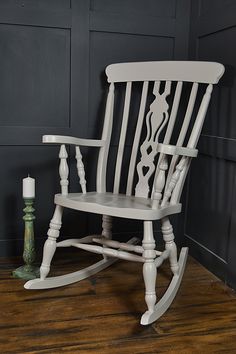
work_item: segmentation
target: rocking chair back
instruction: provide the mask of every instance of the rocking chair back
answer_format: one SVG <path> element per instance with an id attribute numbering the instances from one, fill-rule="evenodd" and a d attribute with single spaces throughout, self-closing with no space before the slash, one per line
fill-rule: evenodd
<path id="1" fill-rule="evenodd" d="M 100 150 L 97 173 L 97 191 L 101 193 L 106 192 L 106 172 L 108 155 L 112 132 L 112 128 L 118 129 L 114 115 L 114 102 L 116 91 L 116 84 L 125 83 L 125 97 L 123 107 L 123 115 L 116 161 L 113 193 L 118 194 L 120 190 L 120 185 L 126 138 L 131 133 L 127 130 L 129 119 L 136 119 L 136 129 L 134 134 L 127 179 L 126 195 L 130 196 L 134 193 L 136 197 L 153 198 L 153 207 L 166 204 L 169 200 L 172 204 L 178 203 L 180 198 L 185 179 L 192 157 L 197 155 L 197 151 L 193 151 L 197 144 L 211 96 L 213 84 L 217 83 L 224 71 L 224 66 L 218 63 L 200 62 L 163 62 L 145 62 L 112 64 L 106 68 L 107 79 L 110 84 L 107 100 L 102 138 L 104 145 Z M 130 114 L 132 103 L 132 90 L 137 82 L 142 82 L 142 91 L 140 97 L 139 110 L 137 118 Z M 149 107 L 147 97 L 151 90 L 153 99 Z M 188 96 L 188 102 L 183 102 L 183 91 L 184 97 Z M 135 175 L 137 173 L 137 182 L 134 187 Z M 168 162 L 167 154 L 173 156 Z M 185 112 L 179 107 L 185 105 Z M 168 177 L 163 181 L 165 172 Z M 172 135 L 175 130 L 175 142 Z M 172 141 L 173 147 L 169 146 Z"/>

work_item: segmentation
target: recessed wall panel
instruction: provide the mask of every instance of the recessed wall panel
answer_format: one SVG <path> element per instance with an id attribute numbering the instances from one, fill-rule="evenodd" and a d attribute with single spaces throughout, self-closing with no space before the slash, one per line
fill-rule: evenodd
<path id="1" fill-rule="evenodd" d="M 70 8 L 70 0 L 0 0 L 0 6 L 8 7 L 13 8 L 13 7 L 18 8 L 23 8 L 48 9 L 66 9 Z"/>
<path id="2" fill-rule="evenodd" d="M 63 126 L 68 127 L 70 123 L 70 105 L 69 101 L 70 73 L 70 31 L 64 29 L 11 25 L 2 25 L 0 27 L 0 79 L 1 83 L 0 88 L 0 105 L 1 109 L 0 126 L 26 126 L 30 127 L 34 126 Z"/>
<path id="3" fill-rule="evenodd" d="M 200 15 L 211 14 L 212 12 L 213 11 L 218 8 L 219 9 L 223 7 L 224 8 L 228 6 L 234 2 L 234 0 L 200 0 L 200 4 L 199 9 Z"/>
<path id="4" fill-rule="evenodd" d="M 91 4 L 90 7 L 92 11 L 100 11 L 109 13 L 132 14 L 137 14 L 150 16 L 154 17 L 174 17 L 175 15 L 176 0 L 164 0 L 166 1 L 158 0 L 149 0 L 145 1 L 139 0 L 121 0 L 117 1 L 105 0 L 91 0 Z"/>
<path id="5" fill-rule="evenodd" d="M 232 138 L 236 138 L 236 121 L 234 118 L 236 115 L 236 103 L 235 99 L 236 95 L 236 88 L 235 79 L 236 73 L 234 68 L 236 61 L 236 52 L 230 47 L 229 43 L 234 43 L 236 39 L 236 27 L 233 27 L 199 38 L 198 53 L 198 60 L 217 61 L 225 65 L 226 70 L 224 75 L 219 84 L 214 89 L 209 111 L 204 125 L 203 134 Z"/>
<path id="6" fill-rule="evenodd" d="M 101 127 L 101 123 L 103 121 L 105 102 L 105 94 L 107 89 L 105 69 L 108 64 L 122 62 L 142 61 L 163 60 L 169 60 L 173 59 L 174 39 L 170 37 L 142 36 L 143 35 L 132 35 L 116 33 L 92 32 L 90 39 L 90 88 L 91 92 L 89 110 L 89 133 L 93 136 L 100 137 L 101 131 L 96 127 Z M 117 144 L 119 137 L 115 137 L 114 143 Z M 117 113 L 122 113 L 122 111 Z"/>
<path id="7" fill-rule="evenodd" d="M 223 160 L 200 155 L 197 160 L 192 163 L 188 196 L 185 234 L 204 247 L 213 252 L 222 259 L 227 260 L 227 246 L 228 232 L 230 224 L 231 207 L 232 199 L 231 200 L 234 174 L 234 164 L 228 161 Z"/>

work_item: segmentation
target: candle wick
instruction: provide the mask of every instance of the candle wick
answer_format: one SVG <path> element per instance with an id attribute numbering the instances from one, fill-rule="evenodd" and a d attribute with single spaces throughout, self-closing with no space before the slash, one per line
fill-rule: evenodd
<path id="1" fill-rule="evenodd" d="M 29 173 L 28 172 L 28 177 L 30 177 Z"/>

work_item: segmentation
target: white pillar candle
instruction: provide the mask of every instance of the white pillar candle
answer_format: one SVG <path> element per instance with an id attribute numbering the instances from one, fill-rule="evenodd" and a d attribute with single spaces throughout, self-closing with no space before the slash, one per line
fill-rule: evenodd
<path id="1" fill-rule="evenodd" d="M 35 196 L 35 179 L 29 176 L 23 179 L 23 198 L 34 198 Z"/>

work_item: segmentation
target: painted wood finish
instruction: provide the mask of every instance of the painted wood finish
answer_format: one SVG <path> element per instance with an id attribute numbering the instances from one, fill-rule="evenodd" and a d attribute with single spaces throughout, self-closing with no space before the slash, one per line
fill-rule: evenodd
<path id="1" fill-rule="evenodd" d="M 77 168 L 78 174 L 80 181 L 80 183 L 83 195 L 84 194 L 86 194 L 86 183 L 85 174 L 84 165 L 82 159 L 82 154 L 81 154 L 79 146 L 76 146 L 76 152 Z"/>
<path id="2" fill-rule="evenodd" d="M 171 78 L 174 81 L 182 81 L 217 84 L 224 72 L 224 67 L 218 63 L 196 62 L 195 64 L 190 62 L 182 61 L 176 62 L 174 67 L 172 61 L 164 61 L 156 63 L 155 62 L 133 63 L 125 63 L 113 64 L 107 67 L 106 72 L 108 78 L 108 82 L 142 81 L 154 81 L 158 80 L 163 81 L 167 81 Z M 193 70 L 194 65 L 196 65 L 197 71 Z"/>
<path id="3" fill-rule="evenodd" d="M 196 147 L 210 99 L 213 86 L 212 83 L 217 83 L 225 68 L 220 63 L 174 62 L 153 62 L 113 64 L 107 68 L 108 81 L 113 78 L 109 88 L 102 136 L 99 151 L 97 174 L 97 191 L 87 193 L 84 167 L 82 157 L 77 138 L 63 137 L 43 137 L 47 143 L 56 143 L 66 141 L 76 146 L 76 155 L 78 175 L 83 193 L 68 193 L 68 179 L 69 171 L 67 163 L 67 153 L 65 145 L 61 145 L 59 156 L 60 161 L 59 170 L 61 189 L 61 193 L 55 196 L 56 209 L 48 232 L 48 238 L 45 243 L 42 264 L 40 270 L 40 279 L 32 280 L 25 284 L 25 289 L 41 289 L 62 286 L 85 278 L 110 265 L 110 258 L 120 259 L 143 263 L 143 275 L 145 287 L 145 298 L 147 309 L 141 319 L 141 324 L 146 325 L 155 321 L 169 308 L 180 286 L 186 263 L 188 249 L 183 247 L 178 258 L 173 229 L 169 219 L 170 215 L 180 212 L 181 208 L 179 201 L 191 158 L 197 155 Z M 71 246 L 103 256 L 103 261 L 96 263 L 90 267 L 74 273 L 52 278 L 46 278 L 49 272 L 51 262 L 57 246 L 57 240 L 61 226 L 62 212 L 65 207 L 85 212 L 95 213 L 102 215 L 102 232 L 98 239 L 90 236 L 80 239 L 68 240 L 58 245 L 63 247 Z M 128 176 L 127 186 L 126 190 L 128 195 L 119 193 L 125 143 L 129 125 L 133 81 L 140 81 L 140 68 L 144 79 L 137 126 L 134 140 L 140 140 L 141 127 L 143 124 L 146 134 L 140 144 L 140 156 L 137 163 L 137 183 L 135 189 L 135 195 L 132 195 L 133 163 L 137 158 L 137 150 L 133 148 L 134 153 L 131 172 Z M 116 82 L 123 81 L 125 73 L 127 78 L 125 82 L 125 94 L 117 155 L 115 166 L 115 173 L 113 193 L 106 192 L 106 172 L 109 168 L 107 161 L 113 125 L 115 130 L 114 101 L 116 94 Z M 171 124 L 168 124 L 172 108 L 166 98 L 170 95 L 173 84 L 171 76 L 176 70 L 178 74 L 178 79 L 182 82 L 192 80 L 192 85 L 186 112 L 179 134 L 176 147 L 172 145 L 163 143 L 170 140 L 174 125 L 173 116 L 176 120 L 177 100 L 179 104 L 180 88 L 177 83 L 173 101 L 174 107 Z M 137 239 L 130 239 L 126 248 L 123 243 L 112 241 L 112 216 L 139 220 L 143 221 L 142 255 L 139 247 L 129 245 L 137 242 Z M 172 279 L 163 297 L 157 303 L 156 290 L 157 269 L 168 257 L 172 274 Z M 165 248 L 164 252 L 157 251 L 153 230 L 153 220 L 161 220 L 163 237 Z M 204 83 L 208 82 L 199 109 L 192 121 L 192 129 L 189 129 L 199 84 Z M 147 87 L 145 81 L 153 76 L 153 96 L 145 118 L 143 105 L 146 101 Z M 167 77 L 166 82 L 156 80 L 161 69 L 161 77 Z M 101 246 L 83 242 L 86 240 L 101 244 Z M 168 155 L 173 156 L 169 166 Z M 195 83 L 197 76 L 199 72 L 199 81 Z M 159 152 L 157 145 L 162 142 Z M 150 182 L 152 175 L 154 187 Z M 187 142 L 183 145 L 188 132 Z M 159 159 L 155 156 L 159 153 Z M 168 171 L 170 165 L 172 171 Z"/>
<path id="4" fill-rule="evenodd" d="M 67 152 L 65 145 L 61 145 L 59 156 L 60 161 L 59 170 L 60 180 L 61 190 L 61 194 L 63 195 L 67 195 L 68 193 L 68 188 L 69 182 L 68 180 L 69 170 L 67 162 L 68 155 Z"/>

